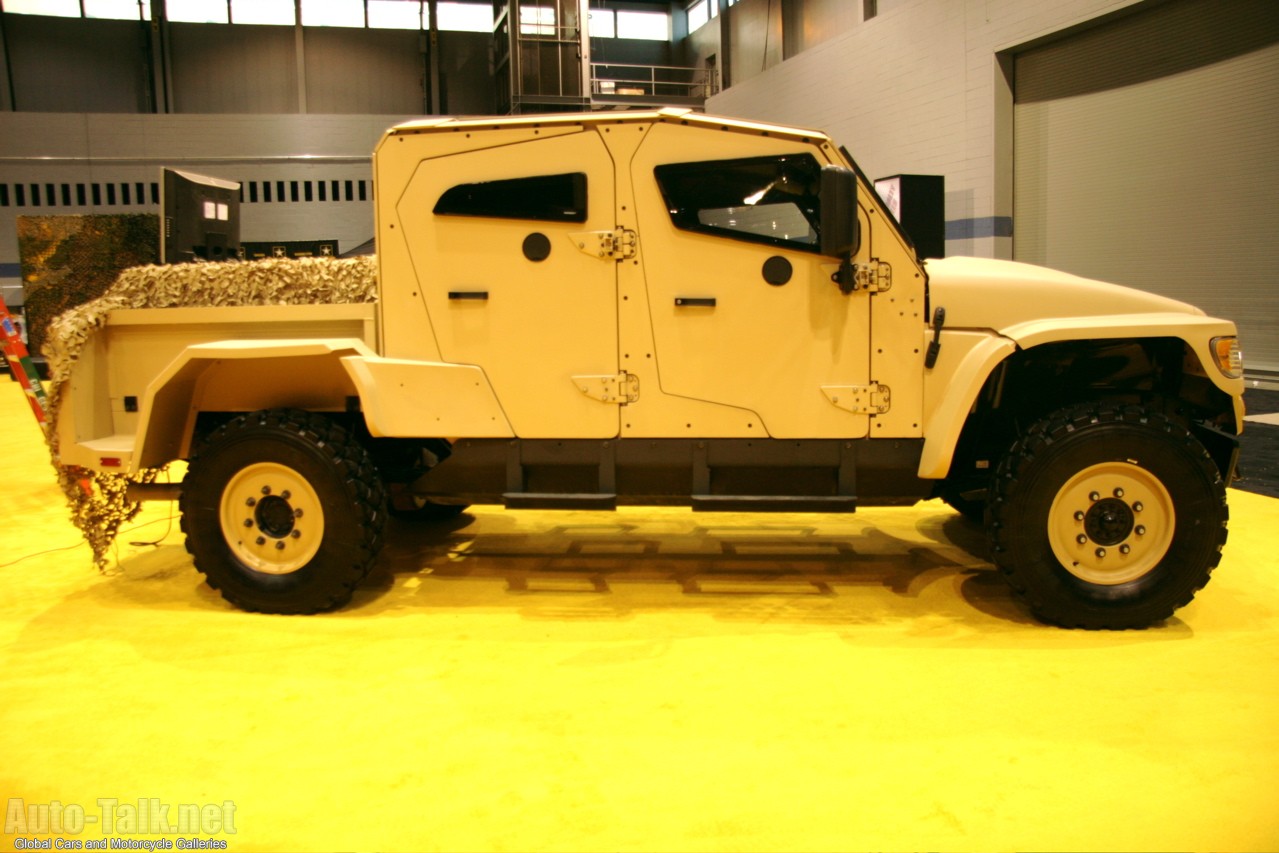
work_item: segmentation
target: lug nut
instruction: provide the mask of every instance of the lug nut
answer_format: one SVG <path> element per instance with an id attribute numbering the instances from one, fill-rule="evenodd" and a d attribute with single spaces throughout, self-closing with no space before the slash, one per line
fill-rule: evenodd
<path id="1" fill-rule="evenodd" d="M 1116 498 L 1122 498 L 1124 495 L 1124 490 L 1118 487 L 1114 489 L 1113 493 Z"/>
<path id="2" fill-rule="evenodd" d="M 1098 547 L 1095 552 L 1096 557 L 1100 558 L 1104 558 L 1106 554 L 1106 549 Z"/>
<path id="3" fill-rule="evenodd" d="M 1131 550 L 1131 546 L 1126 543 L 1121 545 L 1119 549 L 1121 554 L 1125 555 L 1129 554 Z"/>
<path id="4" fill-rule="evenodd" d="M 291 497 L 291 492 L 288 490 L 286 490 L 281 493 L 280 498 L 287 500 Z"/>
<path id="5" fill-rule="evenodd" d="M 264 545 L 266 540 L 263 536 L 258 536 L 255 541 L 258 546 Z"/>
<path id="6" fill-rule="evenodd" d="M 1144 508 L 1143 503 L 1139 501 L 1132 504 L 1132 509 L 1136 512 L 1142 512 Z"/>
<path id="7" fill-rule="evenodd" d="M 253 527 L 254 521 L 250 518 L 246 518 L 244 521 L 244 525 L 247 529 Z"/>
<path id="8" fill-rule="evenodd" d="M 297 539 L 301 537 L 301 532 L 295 528 L 290 534 L 291 538 Z"/>
<path id="9" fill-rule="evenodd" d="M 256 505 L 256 499 L 252 497 L 248 497 L 246 501 L 246 506 L 252 507 Z"/>
<path id="10" fill-rule="evenodd" d="M 1090 501 L 1096 502 L 1096 501 L 1100 500 L 1100 493 L 1096 491 L 1092 491 L 1089 496 Z"/>
<path id="11" fill-rule="evenodd" d="M 1135 532 L 1138 536 L 1145 535 L 1146 531 L 1146 527 L 1143 525 L 1137 525 L 1135 528 Z"/>
<path id="12" fill-rule="evenodd" d="M 1080 533 L 1076 538 L 1077 543 L 1081 545 L 1086 544 L 1088 540 L 1086 535 Z"/>
<path id="13" fill-rule="evenodd" d="M 271 486 L 263 486 L 261 489 L 261 494 L 265 496 L 271 494 Z"/>
<path id="14" fill-rule="evenodd" d="M 277 540 L 274 547 L 278 550 L 283 550 L 285 546 L 284 540 Z"/>
<path id="15" fill-rule="evenodd" d="M 303 515 L 303 510 L 300 508 L 294 508 L 293 514 L 295 518 L 301 518 Z"/>
<path id="16" fill-rule="evenodd" d="M 1085 517 L 1085 513 L 1081 511 L 1076 511 L 1073 516 L 1075 521 L 1083 521 Z"/>

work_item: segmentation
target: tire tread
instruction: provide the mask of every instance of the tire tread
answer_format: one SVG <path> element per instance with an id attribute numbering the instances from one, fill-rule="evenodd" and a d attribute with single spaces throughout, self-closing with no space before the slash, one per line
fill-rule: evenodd
<path id="1" fill-rule="evenodd" d="M 193 536 L 185 506 L 181 515 L 181 528 L 186 537 L 185 545 L 198 570 L 205 575 L 207 582 L 229 602 L 246 611 L 291 614 L 309 614 L 336 609 L 349 601 L 357 587 L 374 565 L 382 545 L 386 513 L 385 487 L 366 450 L 339 425 L 323 415 L 301 410 L 271 409 L 235 417 L 217 428 L 193 455 L 183 491 L 185 499 L 189 483 L 201 489 L 199 460 L 203 456 L 240 436 L 263 429 L 283 431 L 303 437 L 339 471 L 356 509 L 368 515 L 367 522 L 358 526 L 361 537 L 355 544 L 358 557 L 331 583 L 316 590 L 315 594 L 282 601 L 239 594 L 216 581 L 216 561 L 222 559 Z"/>
<path id="2" fill-rule="evenodd" d="M 1135 405 L 1107 405 L 1094 403 L 1064 409 L 1034 423 L 1014 445 L 998 465 L 991 483 L 986 518 L 991 557 L 997 568 L 1013 590 L 1040 620 L 1070 628 L 1113 630 L 1143 628 L 1164 620 L 1189 603 L 1204 586 L 1219 563 L 1227 537 L 1228 508 L 1224 480 L 1209 454 L 1186 427 L 1164 414 Z M 1105 424 L 1120 424 L 1138 426 L 1159 431 L 1181 446 L 1211 484 L 1221 503 L 1222 517 L 1214 550 L 1206 569 L 1180 597 L 1156 612 L 1147 610 L 1137 616 L 1122 609 L 1111 612 L 1085 613 L 1048 600 L 1035 592 L 1022 567 L 1012 557 L 1011 538 L 1019 534 L 1007 520 L 1010 509 L 1019 497 L 1018 490 L 1031 468 L 1046 452 L 1082 429 Z"/>

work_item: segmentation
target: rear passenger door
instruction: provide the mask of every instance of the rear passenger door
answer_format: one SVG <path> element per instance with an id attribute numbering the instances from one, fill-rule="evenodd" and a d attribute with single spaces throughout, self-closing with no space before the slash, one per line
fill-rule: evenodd
<path id="1" fill-rule="evenodd" d="M 618 434 L 618 405 L 589 397 L 579 387 L 580 377 L 617 374 L 616 262 L 583 250 L 583 233 L 613 231 L 615 221 L 613 163 L 595 130 L 558 128 L 532 139 L 501 129 L 473 131 L 478 149 L 422 161 L 395 208 L 404 225 L 414 270 L 441 356 L 445 361 L 480 365 L 495 389 L 500 403 L 518 437 L 601 438 Z"/>

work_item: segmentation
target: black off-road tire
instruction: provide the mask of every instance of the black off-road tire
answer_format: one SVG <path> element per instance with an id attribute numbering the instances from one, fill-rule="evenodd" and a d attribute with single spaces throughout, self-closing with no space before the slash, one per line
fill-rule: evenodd
<path id="1" fill-rule="evenodd" d="M 987 521 L 992 558 L 1003 575 L 1039 619 L 1062 626 L 1095 629 L 1143 628 L 1164 620 L 1193 599 L 1218 564 L 1227 535 L 1228 512 L 1224 480 L 1204 448 L 1184 426 L 1162 414 L 1134 406 L 1082 406 L 1063 410 L 1035 424 L 999 464 L 989 497 Z"/>
<path id="2" fill-rule="evenodd" d="M 345 604 L 374 564 L 380 549 L 386 516 L 384 487 L 365 449 L 332 420 L 316 414 L 292 410 L 269 410 L 238 416 L 217 429 L 191 458 L 181 496 L 181 526 L 196 567 L 228 602 L 248 611 L 297 614 L 330 610 Z"/>

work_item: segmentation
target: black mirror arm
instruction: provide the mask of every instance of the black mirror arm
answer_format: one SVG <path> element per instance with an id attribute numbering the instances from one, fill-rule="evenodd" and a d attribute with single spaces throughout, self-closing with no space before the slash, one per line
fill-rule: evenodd
<path id="1" fill-rule="evenodd" d="M 935 309 L 933 320 L 933 338 L 927 349 L 925 361 L 925 369 L 932 369 L 935 365 L 940 352 L 940 336 L 945 322 L 946 314 L 945 308 L 940 306 Z"/>
<path id="2" fill-rule="evenodd" d="M 851 259 L 851 254 L 842 256 L 838 270 L 831 277 L 833 282 L 837 284 L 841 292 L 846 295 L 850 294 L 858 289 L 856 280 L 855 267 Z"/>

